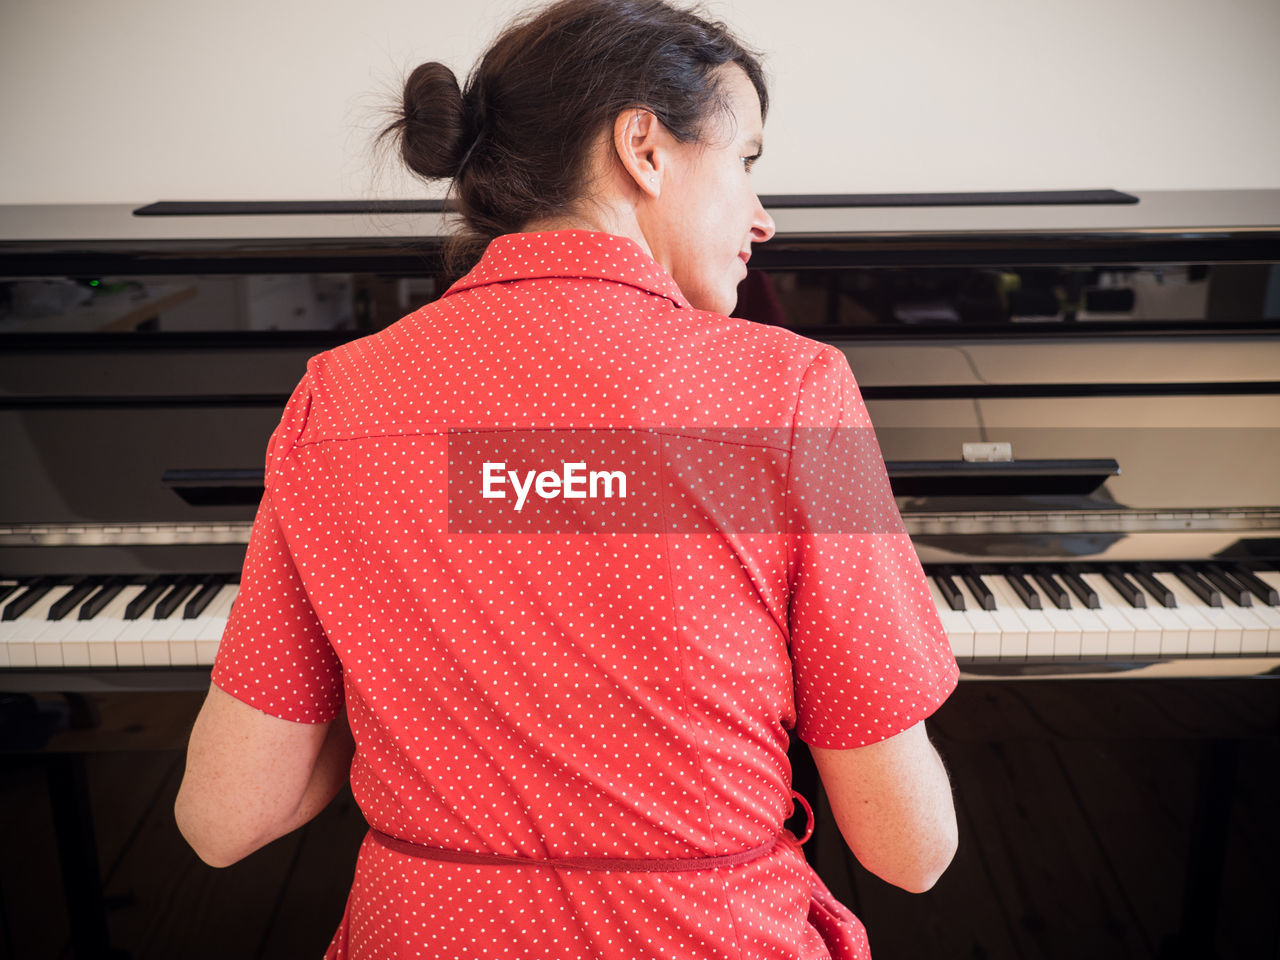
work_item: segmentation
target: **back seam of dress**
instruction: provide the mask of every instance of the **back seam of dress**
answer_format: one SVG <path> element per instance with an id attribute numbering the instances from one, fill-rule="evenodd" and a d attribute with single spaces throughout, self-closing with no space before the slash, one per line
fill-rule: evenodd
<path id="1" fill-rule="evenodd" d="M 691 670 L 687 662 L 680 626 L 680 605 L 674 577 L 671 544 L 672 534 L 664 534 L 662 538 L 665 567 L 672 603 L 671 619 L 677 655 L 680 665 L 682 688 L 682 701 L 687 722 L 694 727 L 698 749 L 698 770 L 703 795 L 702 799 L 707 818 L 708 834 L 713 846 L 713 852 L 720 849 L 710 802 L 710 794 L 705 765 L 705 754 L 702 724 L 695 722 L 690 700 L 690 685 Z M 728 915 L 734 936 L 736 953 L 741 956 L 742 942 L 728 889 L 722 884 L 725 911 Z M 664 498 L 660 500 L 663 528 L 668 529 L 667 505 Z M 659 456 L 660 483 L 666 484 L 664 457 Z"/>

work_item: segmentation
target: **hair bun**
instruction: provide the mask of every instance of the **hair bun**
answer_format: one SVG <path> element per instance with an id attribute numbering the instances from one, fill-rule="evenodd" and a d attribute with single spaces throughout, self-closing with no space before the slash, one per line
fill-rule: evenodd
<path id="1" fill-rule="evenodd" d="M 463 98 L 456 76 L 450 68 L 438 62 L 426 62 L 415 68 L 405 83 L 401 113 L 386 132 L 399 136 L 401 154 L 407 166 L 419 176 L 427 179 L 450 178 L 457 173 L 461 159 L 468 147 Z"/>

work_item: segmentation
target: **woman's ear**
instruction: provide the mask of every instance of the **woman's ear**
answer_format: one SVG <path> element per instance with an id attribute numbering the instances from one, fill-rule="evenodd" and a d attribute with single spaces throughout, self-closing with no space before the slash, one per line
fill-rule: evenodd
<path id="1" fill-rule="evenodd" d="M 667 159 L 666 145 L 671 138 L 661 123 L 651 111 L 641 108 L 632 108 L 620 113 L 615 121 L 613 135 L 613 147 L 623 168 L 641 192 L 655 198 L 659 195 Z"/>

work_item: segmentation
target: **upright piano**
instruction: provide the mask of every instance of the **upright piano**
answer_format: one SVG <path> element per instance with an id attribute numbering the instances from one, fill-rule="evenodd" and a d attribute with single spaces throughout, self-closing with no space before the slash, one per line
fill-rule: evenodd
<path id="1" fill-rule="evenodd" d="M 1205 738 L 1209 800 L 1237 738 L 1276 738 L 1280 705 L 1280 191 L 1085 191 L 1045 193 L 762 197 L 779 231 L 754 253 L 736 313 L 837 345 L 849 359 L 876 428 L 895 494 L 964 674 L 961 688 L 1051 700 L 1070 688 L 1094 705 L 1177 690 L 1178 734 Z M 232 603 L 261 483 L 264 445 L 309 356 L 386 326 L 448 288 L 440 247 L 451 215 L 437 201 L 413 203 L 197 203 L 0 207 L 0 685 L 8 712 L 39 692 L 81 701 L 158 690 L 202 690 Z M 1203 901 L 1221 873 L 1221 838 L 1211 822 L 1196 825 L 1199 862 L 1186 893 Z M 1184 945 L 1206 936 L 1189 918 Z M 1194 703 L 1205 704 L 1205 722 L 1188 719 Z M 22 739 L 10 722 L 6 750 Z M 1248 708 L 1222 711 L 1223 696 Z"/>

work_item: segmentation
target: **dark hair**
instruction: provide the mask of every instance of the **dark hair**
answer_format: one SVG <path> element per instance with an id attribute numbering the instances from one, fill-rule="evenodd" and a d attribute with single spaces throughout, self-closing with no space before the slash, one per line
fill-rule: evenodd
<path id="1" fill-rule="evenodd" d="M 451 239 L 445 254 L 454 265 L 474 259 L 492 237 L 519 230 L 532 220 L 563 214 L 585 194 L 588 152 L 600 132 L 623 110 L 638 106 L 650 109 L 679 142 L 699 142 L 707 120 L 727 107 L 717 68 L 733 62 L 742 68 L 758 93 L 762 118 L 767 110 L 767 92 L 760 61 L 731 35 L 726 26 L 656 0 L 562 0 L 514 22 L 496 40 L 468 76 L 465 91 L 449 68 L 435 61 L 419 65 L 406 80 L 402 107 L 379 138 L 399 139 L 400 154 L 411 171 L 426 179 L 454 178 L 450 191 L 468 230 Z"/>

